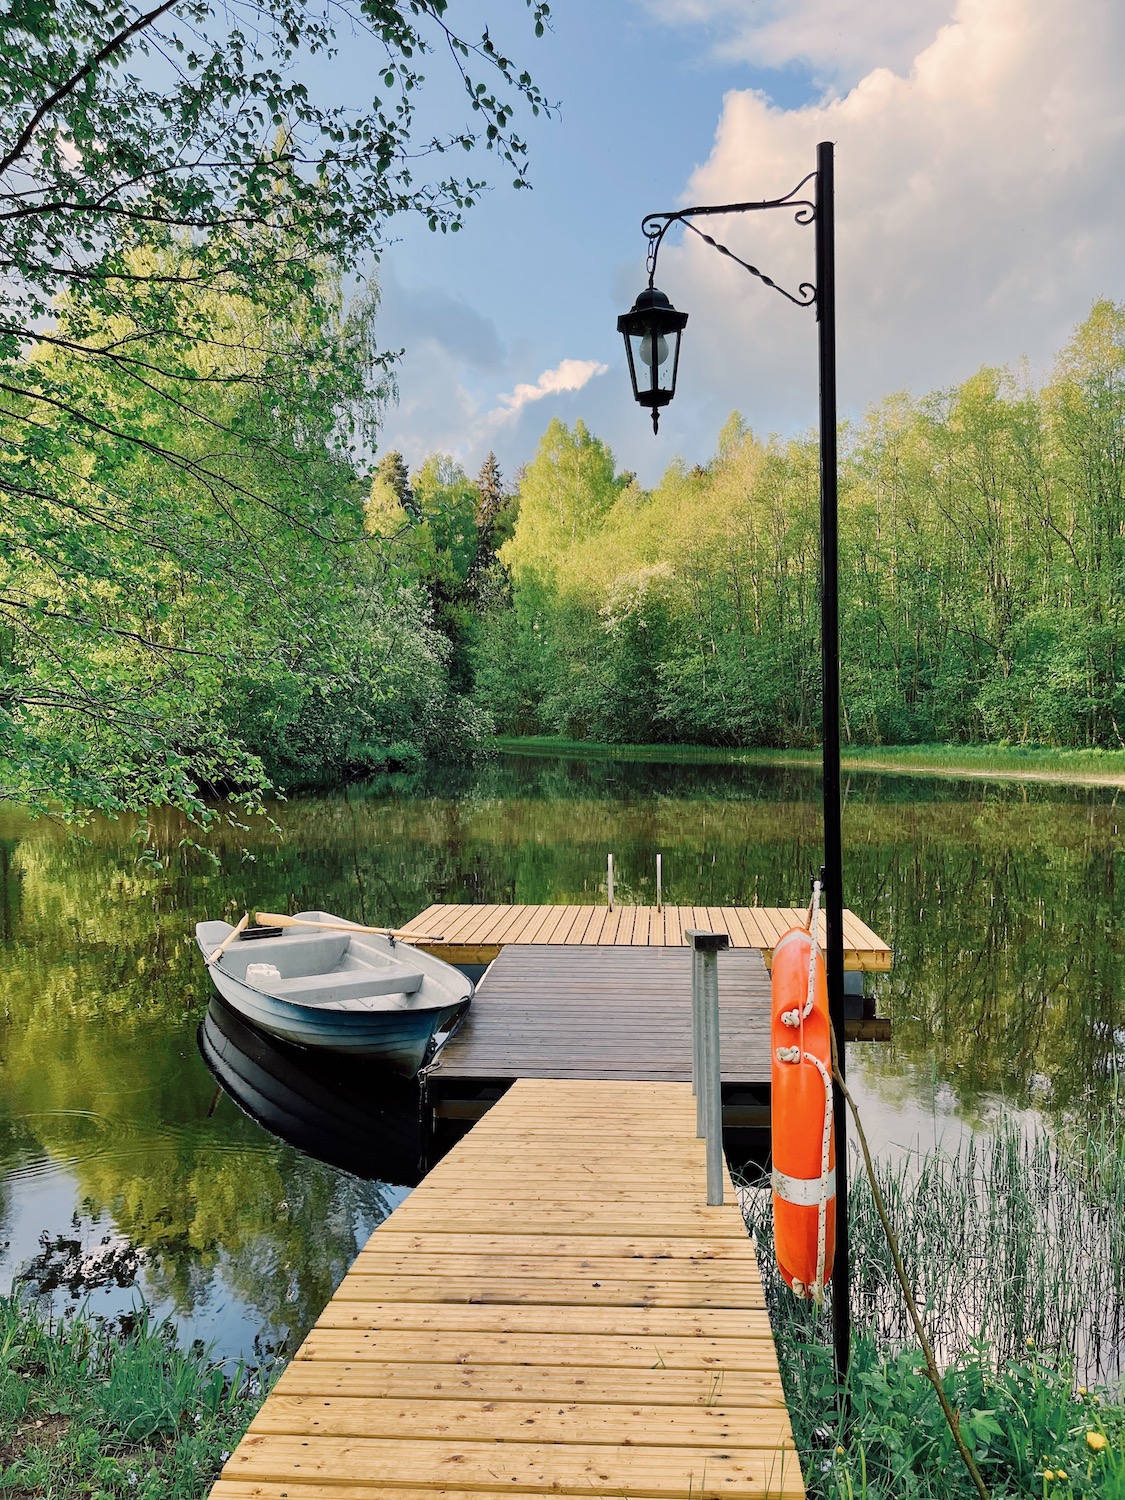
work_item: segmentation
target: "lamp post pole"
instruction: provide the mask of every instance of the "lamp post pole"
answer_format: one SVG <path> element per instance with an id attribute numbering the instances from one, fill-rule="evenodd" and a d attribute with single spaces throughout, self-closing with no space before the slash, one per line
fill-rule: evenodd
<path id="1" fill-rule="evenodd" d="M 824 891 L 827 934 L 826 972 L 830 1019 L 840 1074 L 845 1069 L 842 836 L 841 832 L 837 519 L 838 484 L 836 419 L 834 153 L 831 141 L 818 144 L 816 170 L 782 198 L 698 207 L 646 215 L 641 226 L 648 239 L 648 286 L 629 313 L 618 319 L 618 330 L 625 335 L 635 399 L 651 409 L 655 432 L 661 410 L 675 394 L 680 338 L 687 320 L 654 285 L 658 251 L 671 224 L 680 224 L 797 306 L 815 306 L 818 331 L 820 497 Z M 698 228 L 692 219 L 790 207 L 798 224 L 815 224 L 815 285 L 802 282 L 794 294 Z M 844 1098 L 838 1089 L 833 1091 L 836 1167 L 836 1247 L 832 1278 L 835 1373 L 842 1384 L 847 1374 L 850 1354 L 849 1244 L 847 1218 L 847 1122 Z M 801 197 L 802 190 L 815 178 L 814 199 Z"/>
<path id="2" fill-rule="evenodd" d="M 836 1044 L 836 1063 L 842 1076 L 845 1072 L 845 1033 L 843 944 L 843 890 L 840 776 L 838 590 L 838 508 L 835 301 L 834 159 L 832 142 L 821 142 L 817 150 L 815 240 L 819 381 L 819 441 L 820 473 L 823 815 L 825 913 L 827 930 L 826 971 L 830 1020 Z M 836 1148 L 836 1250 L 833 1269 L 833 1323 L 835 1368 L 841 1383 L 847 1374 L 850 1352 L 850 1314 L 846 1103 L 840 1089 L 832 1091 Z"/>

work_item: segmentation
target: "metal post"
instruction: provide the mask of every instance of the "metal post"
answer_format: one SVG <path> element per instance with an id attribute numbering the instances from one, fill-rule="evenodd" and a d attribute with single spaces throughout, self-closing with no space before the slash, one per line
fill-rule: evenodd
<path id="1" fill-rule="evenodd" d="M 608 854 L 607 875 L 607 883 L 608 909 L 612 912 L 614 904 L 614 859 L 612 853 Z"/>
<path id="2" fill-rule="evenodd" d="M 708 1075 L 708 1103 L 706 1173 L 708 1205 L 721 1205 L 723 1201 L 723 1159 L 719 997 L 718 993 L 717 950 L 704 951 L 702 956 L 703 978 L 703 1001 L 707 1015 L 706 1033 L 708 1045 L 706 1063 Z"/>
<path id="3" fill-rule="evenodd" d="M 656 856 L 656 908 L 658 912 L 662 910 L 662 856 L 658 853 Z"/>
<path id="4" fill-rule="evenodd" d="M 700 1090 L 697 1096 L 697 1119 L 707 1140 L 707 1205 L 721 1205 L 723 1201 L 723 1160 L 719 998 L 718 993 L 717 953 L 729 946 L 729 935 L 690 929 L 686 934 L 693 947 L 693 1020 L 698 1016 L 700 1039 Z"/>
<path id="5" fill-rule="evenodd" d="M 697 1138 L 704 1138 L 706 1131 L 706 1083 L 703 1066 L 703 1035 L 704 1023 L 701 955 L 693 943 L 691 956 L 692 974 L 692 1038 L 693 1048 L 692 1071 L 692 1086 L 697 1105 Z"/>
<path id="6" fill-rule="evenodd" d="M 825 912 L 827 931 L 827 982 L 830 1017 L 841 1074 L 845 1066 L 842 839 L 840 798 L 839 667 L 837 534 L 837 401 L 836 392 L 834 218 L 834 155 L 832 142 L 821 142 L 817 148 L 815 244 L 819 367 L 820 507 L 821 551 L 823 803 Z M 844 1098 L 838 1089 L 834 1093 L 836 1180 L 836 1245 L 833 1275 L 833 1325 L 836 1374 L 841 1384 L 847 1375 L 850 1357 L 850 1305 L 847 1200 L 847 1124 Z"/>

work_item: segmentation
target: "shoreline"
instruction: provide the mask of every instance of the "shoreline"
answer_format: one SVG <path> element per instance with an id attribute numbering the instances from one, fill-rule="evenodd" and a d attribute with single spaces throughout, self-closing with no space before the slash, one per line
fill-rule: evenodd
<path id="1" fill-rule="evenodd" d="M 949 761 L 925 754 L 925 747 L 888 747 L 883 750 L 842 750 L 841 771 L 876 772 L 882 774 L 930 776 L 948 779 L 998 780 L 1125 789 L 1125 752 L 1045 751 L 1012 751 L 987 746 L 967 748 L 933 747 L 952 756 Z M 542 736 L 517 737 L 497 736 L 490 743 L 501 754 L 662 764 L 702 764 L 793 767 L 816 770 L 821 766 L 818 752 L 806 750 L 767 750 L 681 745 L 616 745 L 594 741 L 574 741 Z M 1116 764 L 1105 770 L 1050 764 L 1051 755 L 1106 757 Z M 984 757 L 995 757 L 1001 764 L 980 764 Z"/>

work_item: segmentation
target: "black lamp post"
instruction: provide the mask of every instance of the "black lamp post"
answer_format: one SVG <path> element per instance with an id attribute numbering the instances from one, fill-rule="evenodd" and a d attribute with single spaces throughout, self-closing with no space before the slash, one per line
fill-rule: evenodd
<path id="1" fill-rule="evenodd" d="M 687 320 L 654 285 L 659 248 L 668 229 L 678 222 L 797 306 L 815 306 L 818 329 L 820 477 L 824 875 L 829 1009 L 841 1074 L 845 1065 L 842 851 L 840 793 L 836 395 L 835 344 L 834 169 L 832 142 L 818 144 L 816 169 L 782 197 L 771 200 L 689 208 L 675 212 L 648 214 L 641 223 L 649 243 L 647 262 L 649 283 L 631 311 L 618 319 L 618 330 L 625 335 L 634 394 L 639 403 L 651 408 L 656 432 L 659 410 L 674 396 L 681 334 Z M 694 218 L 791 207 L 797 224 L 815 226 L 815 284 L 801 283 L 795 295 L 696 227 Z M 836 1254 L 833 1272 L 833 1321 L 836 1371 L 842 1381 L 847 1372 L 850 1354 L 849 1252 L 847 1218 L 847 1126 L 844 1100 L 838 1089 L 833 1096 L 836 1149 Z M 812 182 L 813 198 L 800 196 Z"/>

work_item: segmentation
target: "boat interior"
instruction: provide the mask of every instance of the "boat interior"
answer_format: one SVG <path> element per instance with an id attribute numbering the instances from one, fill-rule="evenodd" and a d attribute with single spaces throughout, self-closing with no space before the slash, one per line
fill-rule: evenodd
<path id="1" fill-rule="evenodd" d="M 362 937 L 344 933 L 288 933 L 282 936 L 235 943 L 223 954 L 219 965 L 233 976 L 280 999 L 326 1008 L 364 1008 L 364 1002 L 377 1000 L 381 1009 L 398 1002 L 405 1007 L 422 986 L 423 974 L 408 962 L 408 948 L 401 959 Z M 280 978 L 259 979 L 246 973 L 251 964 L 270 964 L 280 971 Z"/>

